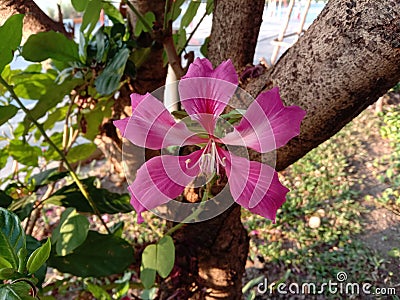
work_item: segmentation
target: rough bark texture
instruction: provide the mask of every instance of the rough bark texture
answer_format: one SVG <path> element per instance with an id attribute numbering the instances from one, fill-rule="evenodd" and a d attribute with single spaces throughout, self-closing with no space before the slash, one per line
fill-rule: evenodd
<path id="1" fill-rule="evenodd" d="M 151 92 L 164 85 L 167 73 L 167 69 L 163 64 L 163 45 L 158 42 L 152 43 L 152 42 L 148 34 L 144 33 L 139 37 L 139 42 L 146 46 L 151 46 L 151 51 L 145 63 L 143 63 L 137 71 L 137 76 L 133 84 L 134 91 L 140 94 L 144 94 L 147 92 Z M 150 11 L 154 13 L 156 17 L 157 26 L 162 26 L 163 22 L 165 5 L 165 0 L 152 1 L 150 0 L 134 0 L 130 1 L 140 13 L 144 15 L 145 13 Z M 136 21 L 136 17 L 128 7 L 129 22 L 132 28 L 135 28 Z"/>
<path id="2" fill-rule="evenodd" d="M 209 46 L 209 58 L 215 65 L 229 58 L 232 60 L 237 70 L 241 69 L 245 65 L 253 62 L 253 59 L 259 31 L 262 20 L 262 16 L 265 0 L 243 1 L 215 0 L 214 5 L 213 23 Z"/>
<path id="3" fill-rule="evenodd" d="M 68 35 L 64 27 L 63 23 L 57 22 L 53 20 L 49 17 L 31 0 L 0 0 L 0 25 L 2 25 L 9 16 L 16 14 L 25 14 L 24 23 L 23 34 L 23 38 L 22 42 L 25 42 L 29 35 L 40 32 L 53 30 Z"/>
<path id="4" fill-rule="evenodd" d="M 264 89 L 279 85 L 281 94 L 287 105 L 299 105 L 307 111 L 307 115 L 302 123 L 300 136 L 294 139 L 286 146 L 278 150 L 277 169 L 284 169 L 321 143 L 328 139 L 400 80 L 400 0 L 378 0 L 374 1 L 362 0 L 330 0 L 318 18 L 299 41 L 283 55 L 274 68 L 260 77 L 254 82 L 248 85 L 246 89 L 254 96 Z"/>

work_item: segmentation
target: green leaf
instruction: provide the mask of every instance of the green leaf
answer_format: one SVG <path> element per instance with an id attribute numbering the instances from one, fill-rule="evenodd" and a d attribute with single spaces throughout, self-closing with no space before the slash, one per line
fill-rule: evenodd
<path id="1" fill-rule="evenodd" d="M 8 280 L 12 279 L 16 277 L 18 277 L 19 274 L 17 270 L 13 268 L 0 268 L 0 280 Z"/>
<path id="2" fill-rule="evenodd" d="M 143 252 L 142 257 L 140 278 L 145 288 L 148 289 L 154 285 L 156 270 L 162 278 L 166 278 L 169 275 L 173 268 L 175 260 L 175 247 L 172 238 L 169 236 L 165 236 L 156 244 L 148 245 Z"/>
<path id="3" fill-rule="evenodd" d="M 126 241 L 112 235 L 103 235 L 93 231 L 89 231 L 88 236 L 85 242 L 70 254 L 62 257 L 54 255 L 53 250 L 48 263 L 49 266 L 56 268 L 60 271 L 82 277 L 100 277 L 123 272 L 129 265 L 133 263 L 134 257 L 133 247 Z"/>
<path id="4" fill-rule="evenodd" d="M 196 14 L 201 3 L 200 1 L 191 1 L 185 13 L 182 18 L 180 26 L 180 28 L 185 28 L 189 26 Z"/>
<path id="5" fill-rule="evenodd" d="M 47 260 L 49 258 L 51 249 L 51 245 L 50 238 L 48 238 L 45 244 L 38 248 L 32 253 L 28 259 L 27 264 L 27 269 L 30 274 L 32 274 L 36 272 Z"/>
<path id="6" fill-rule="evenodd" d="M 105 14 L 109 17 L 113 24 L 119 23 L 124 24 L 124 21 L 123 17 L 118 9 L 113 5 L 109 2 L 103 2 L 103 7 Z"/>
<path id="7" fill-rule="evenodd" d="M 1 189 L 0 192 L 0 207 L 6 208 L 12 203 L 13 199 L 12 197 L 11 197 L 3 191 Z"/>
<path id="8" fill-rule="evenodd" d="M 29 182 L 33 184 L 37 187 L 39 187 L 53 182 L 61 179 L 68 175 L 69 173 L 68 171 L 60 172 L 58 167 L 50 169 L 49 169 L 34 175 L 30 177 Z"/>
<path id="9" fill-rule="evenodd" d="M 147 289 L 151 288 L 154 285 L 157 267 L 157 245 L 153 244 L 147 246 L 144 250 L 142 254 L 142 258 L 140 272 L 140 278 L 144 287 Z"/>
<path id="10" fill-rule="evenodd" d="M 68 80 L 63 82 L 63 83 L 58 85 L 54 83 L 47 89 L 46 93 L 41 96 L 39 100 L 36 104 L 30 111 L 31 116 L 37 120 L 44 116 L 49 110 L 54 107 L 63 100 L 65 95 L 69 94 L 76 86 L 80 85 L 84 81 L 81 79 L 74 79 Z M 26 116 L 23 121 L 25 128 L 25 133 L 28 132 L 29 127 L 31 123 L 30 119 Z"/>
<path id="11" fill-rule="evenodd" d="M 68 208 L 62 213 L 60 223 L 54 230 L 53 233 L 53 241 L 56 246 L 56 251 L 57 255 L 61 256 L 65 256 L 71 253 L 78 247 L 86 240 L 89 229 L 90 224 L 86 217 L 77 213 L 75 209 L 71 208 Z"/>
<path id="12" fill-rule="evenodd" d="M 64 35 L 58 32 L 50 31 L 46 32 L 41 32 L 30 36 L 24 45 L 22 51 L 22 55 L 26 60 L 36 62 L 40 62 L 45 60 L 49 58 L 56 60 L 68 62 L 79 61 L 78 49 L 78 45 L 74 41 L 69 39 Z"/>
<path id="13" fill-rule="evenodd" d="M 32 255 L 33 252 L 37 249 L 42 246 L 42 243 L 30 235 L 26 235 L 26 247 L 28 251 L 28 256 Z M 44 264 L 32 275 L 39 281 L 35 285 L 39 287 L 42 283 L 43 285 L 46 276 L 47 270 L 47 266 L 48 265 Z"/>
<path id="14" fill-rule="evenodd" d="M 78 162 L 79 161 L 89 157 L 97 148 L 97 146 L 93 143 L 86 143 L 84 144 L 80 144 L 70 149 L 70 150 L 67 155 L 67 158 L 70 163 Z"/>
<path id="15" fill-rule="evenodd" d="M 0 208 L 0 250 L 1 256 L 11 264 L 14 269 L 18 269 L 18 253 L 21 249 L 25 249 L 26 245 L 26 239 L 24 231 L 18 218 L 16 215 L 3 208 Z"/>
<path id="16" fill-rule="evenodd" d="M 206 11 L 207 15 L 209 15 L 213 12 L 214 8 L 214 0 L 207 0 Z"/>
<path id="17" fill-rule="evenodd" d="M 32 146 L 19 140 L 11 140 L 9 144 L 9 154 L 16 160 L 20 163 L 24 164 L 24 165 L 37 167 L 38 165 L 38 158 L 42 153 L 41 149 L 40 148 L 36 146 Z"/>
<path id="18" fill-rule="evenodd" d="M 96 177 L 90 177 L 82 180 L 82 182 L 86 187 L 88 192 L 95 203 L 101 214 L 102 213 L 114 214 L 119 212 L 126 213 L 132 211 L 132 207 L 130 204 L 130 198 L 128 194 L 123 194 L 113 193 L 105 189 L 96 187 L 95 183 Z M 88 212 L 93 213 L 92 208 L 77 187 L 75 183 L 63 187 L 53 194 L 46 202 L 57 205 L 61 205 L 67 207 L 73 207 L 82 212 Z"/>
<path id="19" fill-rule="evenodd" d="M 100 75 L 95 79 L 96 90 L 102 95 L 109 95 L 116 91 L 119 87 L 121 78 L 124 73 L 125 66 L 130 54 L 129 49 L 123 48 L 118 51 Z"/>
<path id="20" fill-rule="evenodd" d="M 157 271 L 159 275 L 163 278 L 165 278 L 169 275 L 173 268 L 175 260 L 175 248 L 173 240 L 170 236 L 163 236 L 157 244 Z"/>
<path id="21" fill-rule="evenodd" d="M 12 76 L 12 81 L 14 85 L 14 90 L 17 95 L 21 98 L 28 99 L 40 99 L 41 96 L 46 93 L 48 87 L 54 85 L 55 78 L 57 77 L 50 73 L 27 73 L 27 70 L 16 75 Z"/>
<path id="22" fill-rule="evenodd" d="M 10 119 L 16 115 L 18 111 L 18 109 L 16 106 L 9 104 L 11 105 L 4 106 L 0 106 L 0 126 L 7 122 Z"/>
<path id="23" fill-rule="evenodd" d="M 0 285 L 0 299 L 9 300 L 29 300 L 36 299 L 30 296 L 31 287 L 28 283 L 24 282 L 15 282 L 17 283 L 10 284 Z"/>
<path id="24" fill-rule="evenodd" d="M 102 300 L 110 300 L 112 299 L 108 293 L 102 288 L 99 286 L 92 284 L 88 282 L 85 282 L 87 289 L 95 298 L 95 299 Z"/>
<path id="25" fill-rule="evenodd" d="M 137 36 L 139 36 L 142 32 L 148 32 L 148 30 L 141 20 L 137 19 L 137 21 L 135 27 L 134 35 Z M 156 20 L 155 14 L 153 12 L 149 11 L 143 17 L 146 22 L 146 23 L 150 25 L 150 27 L 153 27 L 153 24 Z"/>
<path id="26" fill-rule="evenodd" d="M 71 0 L 72 5 L 77 12 L 81 12 L 85 10 L 88 4 L 88 0 Z"/>
<path id="27" fill-rule="evenodd" d="M 14 56 L 14 52 L 20 45 L 22 37 L 22 30 L 24 14 L 15 14 L 8 18 L 5 22 L 0 28 L 0 41 L 1 39 L 0 48 L 0 74 L 5 66 L 11 62 Z"/>
<path id="28" fill-rule="evenodd" d="M 204 41 L 203 45 L 200 47 L 200 51 L 203 56 L 206 57 L 208 56 L 208 48 L 210 37 L 208 36 Z"/>
<path id="29" fill-rule="evenodd" d="M 88 35 L 92 32 L 96 25 L 99 19 L 100 14 L 102 7 L 102 1 L 100 0 L 90 0 L 88 3 L 82 19 L 82 24 L 80 30 L 82 32 L 86 31 L 87 36 Z"/>
<path id="30" fill-rule="evenodd" d="M 7 268 L 12 268 L 12 264 L 5 259 L 4 257 L 0 256 L 0 269 Z"/>

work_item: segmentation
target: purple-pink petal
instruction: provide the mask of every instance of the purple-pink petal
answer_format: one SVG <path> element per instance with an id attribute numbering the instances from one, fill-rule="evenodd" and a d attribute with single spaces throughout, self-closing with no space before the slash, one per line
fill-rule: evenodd
<path id="1" fill-rule="evenodd" d="M 222 113 L 236 89 L 238 84 L 238 77 L 231 61 L 227 60 L 213 70 L 211 63 L 206 59 L 201 59 L 197 58 L 189 67 L 187 74 L 180 80 L 178 88 L 179 88 L 180 98 L 182 106 L 190 116 L 193 119 L 198 121 L 208 133 L 213 134 L 217 118 Z"/>
<path id="2" fill-rule="evenodd" d="M 143 221 L 141 214 L 144 211 L 149 210 L 166 203 L 180 195 L 188 184 L 200 173 L 199 165 L 197 162 L 202 154 L 202 150 L 198 150 L 186 156 L 181 156 L 163 155 L 155 157 L 144 163 L 137 172 L 134 182 L 128 187 L 131 194 L 131 203 L 138 214 L 138 222 Z"/>
<path id="3" fill-rule="evenodd" d="M 235 126 L 233 131 L 220 140 L 225 144 L 245 146 L 244 145 L 257 151 L 263 153 L 276 149 L 286 144 L 292 138 L 296 136 L 300 133 L 300 125 L 306 113 L 304 110 L 297 106 L 293 106 L 285 107 L 283 104 L 279 95 L 279 89 L 276 87 L 269 91 L 261 93 L 250 105 L 239 124 Z"/>
<path id="4" fill-rule="evenodd" d="M 189 130 L 183 122 L 176 122 L 172 116 L 160 101 L 150 94 L 143 96 L 135 94 L 132 97 L 132 102 L 133 112 L 131 117 L 120 120 L 114 122 L 115 126 L 120 129 L 122 136 L 126 138 L 136 145 L 142 147 L 153 149 L 161 149 L 170 146 L 176 146 L 190 145 L 203 142 L 205 141 L 197 137 L 194 133 Z"/>
<path id="5" fill-rule="evenodd" d="M 236 156 L 225 150 L 219 149 L 220 156 L 226 157 L 226 172 L 228 179 L 229 187 L 234 201 L 250 211 L 269 219 L 275 220 L 277 211 L 286 200 L 286 195 L 289 190 L 280 183 L 278 175 L 274 169 L 268 165 L 246 159 L 242 157 Z"/>

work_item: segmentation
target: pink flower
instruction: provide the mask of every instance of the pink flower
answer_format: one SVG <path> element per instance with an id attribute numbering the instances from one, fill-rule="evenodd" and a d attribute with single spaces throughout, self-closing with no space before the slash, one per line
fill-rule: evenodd
<path id="1" fill-rule="evenodd" d="M 204 131 L 200 133 L 189 130 L 184 122 L 177 122 L 158 99 L 149 94 L 144 95 L 132 94 L 132 116 L 113 123 L 129 141 L 138 146 L 153 149 L 160 149 L 170 146 L 199 145 L 203 148 L 185 156 L 163 155 L 148 160 L 138 170 L 134 181 L 128 188 L 131 194 L 131 202 L 138 214 L 138 222 L 144 222 L 141 213 L 166 203 L 180 195 L 188 184 L 200 175 L 212 176 L 216 174 L 220 175 L 223 168 L 228 179 L 229 188 L 234 201 L 252 212 L 273 220 L 279 207 L 284 203 L 288 189 L 280 183 L 276 171 L 268 165 L 235 155 L 221 145 L 245 146 L 261 153 L 265 153 L 281 147 L 300 132 L 300 124 L 306 112 L 297 106 L 284 107 L 277 88 L 262 93 L 251 103 L 238 125 L 234 126 L 232 131 L 224 135 L 217 134 L 218 119 L 237 89 L 238 77 L 230 60 L 224 62 L 214 69 L 208 59 L 196 59 L 179 83 L 179 91 L 182 105 L 192 120 L 198 121 Z"/>

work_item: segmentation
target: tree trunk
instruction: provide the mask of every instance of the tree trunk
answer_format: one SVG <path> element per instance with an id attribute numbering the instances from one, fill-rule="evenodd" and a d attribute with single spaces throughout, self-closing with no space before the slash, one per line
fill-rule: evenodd
<path id="1" fill-rule="evenodd" d="M 0 25 L 5 22 L 6 19 L 12 15 L 17 14 L 25 14 L 23 32 L 23 42 L 32 34 L 44 31 L 49 31 L 51 30 L 60 32 L 68 36 L 66 31 L 62 22 L 57 22 L 53 20 L 49 17 L 31 0 L 0 0 Z"/>
<path id="2" fill-rule="evenodd" d="M 208 51 L 208 58 L 216 65 L 229 58 L 232 60 L 235 67 L 238 71 L 245 65 L 253 62 L 254 55 L 260 27 L 262 22 L 262 18 L 265 0 L 245 1 L 214 0 L 214 7 L 213 22 Z"/>

